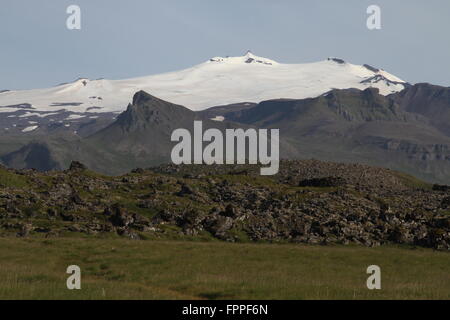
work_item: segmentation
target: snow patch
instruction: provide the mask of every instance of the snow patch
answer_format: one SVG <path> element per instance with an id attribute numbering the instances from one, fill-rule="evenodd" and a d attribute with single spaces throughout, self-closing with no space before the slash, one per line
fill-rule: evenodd
<path id="1" fill-rule="evenodd" d="M 60 113 L 41 113 L 31 112 L 27 112 L 24 114 L 17 117 L 23 118 L 35 116 L 40 117 L 47 117 L 53 115 L 57 115 Z"/>
<path id="2" fill-rule="evenodd" d="M 210 120 L 217 121 L 221 122 L 225 120 L 225 117 L 221 116 L 217 116 L 215 117 L 210 119 Z"/>
<path id="3" fill-rule="evenodd" d="M 33 131 L 39 127 L 36 125 L 33 126 L 30 126 L 25 128 L 22 130 L 20 131 L 24 132 L 24 133 Z"/>
<path id="4" fill-rule="evenodd" d="M 71 114 L 73 115 L 69 115 L 65 120 L 74 120 L 82 118 L 85 118 L 86 116 L 87 115 L 83 115 Z"/>

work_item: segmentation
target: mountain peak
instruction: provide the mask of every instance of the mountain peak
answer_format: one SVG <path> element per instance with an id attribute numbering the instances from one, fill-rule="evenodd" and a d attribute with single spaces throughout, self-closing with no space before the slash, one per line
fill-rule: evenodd
<path id="1" fill-rule="evenodd" d="M 346 62 L 346 61 L 340 58 L 334 57 L 328 57 L 327 59 L 328 61 L 332 61 L 339 64 L 345 64 Z"/>
<path id="2" fill-rule="evenodd" d="M 176 105 L 172 103 L 167 101 L 156 97 L 150 94 L 143 90 L 140 90 L 134 94 L 132 101 L 132 105 L 135 106 L 157 106 L 174 105 Z M 185 108 L 186 107 L 178 106 L 179 107 Z"/>
<path id="3" fill-rule="evenodd" d="M 133 95 L 140 90 L 144 90 L 157 97 L 176 104 L 186 106 L 192 110 L 203 110 L 209 107 L 243 102 L 256 102 L 280 98 L 297 99 L 316 97 L 334 88 L 342 89 L 349 88 L 365 89 L 366 87 L 373 86 L 380 88 L 381 94 L 386 95 L 403 90 L 407 84 L 402 80 L 383 70 L 369 66 L 356 65 L 338 58 L 322 61 L 301 64 L 281 63 L 257 55 L 252 51 L 245 51 L 238 57 L 217 57 L 183 70 L 143 77 L 119 80 L 90 80 L 86 78 L 57 87 L 0 93 L 0 112 L 8 112 L 7 117 L 21 111 L 20 105 L 27 103 L 36 111 L 51 115 L 56 112 L 55 107 L 61 107 L 62 112 L 92 113 L 122 112 L 129 103 L 156 99 L 139 92 L 133 100 Z M 34 116 L 39 120 L 44 117 Z"/>
<path id="4" fill-rule="evenodd" d="M 210 59 L 209 62 L 223 63 L 234 64 L 241 64 L 245 63 L 246 64 L 265 65 L 269 66 L 271 65 L 275 65 L 279 64 L 275 61 L 267 58 L 261 57 L 255 55 L 249 50 L 248 50 L 245 55 L 236 57 L 228 57 L 230 56 L 222 57 L 215 57 Z"/>
<path id="5" fill-rule="evenodd" d="M 248 58 L 259 58 L 250 51 L 252 50 L 247 50 L 246 54 L 244 56 Z"/>
<path id="6" fill-rule="evenodd" d="M 117 117 L 116 123 L 126 130 L 129 131 L 139 129 L 144 129 L 153 125 L 167 124 L 171 121 L 188 118 L 192 118 L 194 114 L 192 111 L 180 105 L 177 105 L 153 96 L 142 90 L 140 90 L 134 94 L 132 104 L 129 104 L 127 109 Z"/>
<path id="7" fill-rule="evenodd" d="M 157 98 L 154 97 L 146 92 L 142 90 L 140 90 L 134 94 L 132 102 L 133 105 L 138 105 Z"/>

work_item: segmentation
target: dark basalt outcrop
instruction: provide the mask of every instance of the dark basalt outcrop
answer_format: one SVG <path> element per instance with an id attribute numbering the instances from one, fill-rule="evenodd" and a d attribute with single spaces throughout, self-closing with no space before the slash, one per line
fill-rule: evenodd
<path id="1" fill-rule="evenodd" d="M 300 181 L 299 186 L 302 187 L 336 187 L 341 186 L 345 184 L 345 180 L 343 178 L 337 177 L 327 177 L 323 178 L 320 178 L 308 179 Z"/>
<path id="2" fill-rule="evenodd" d="M 374 246 L 393 243 L 450 250 L 450 188 L 442 185 L 433 187 L 414 178 L 391 170 L 355 164 L 345 164 L 305 160 L 301 161 L 282 161 L 278 175 L 269 177 L 258 176 L 258 166 L 210 166 L 196 165 L 184 166 L 166 165 L 149 169 L 139 169 L 121 177 L 107 177 L 94 173 L 78 162 L 72 163 L 71 170 L 42 173 L 32 170 L 17 170 L 0 168 L 0 237 L 63 237 L 71 233 L 94 235 L 111 234 L 132 239 L 173 238 L 181 237 L 200 238 L 215 238 L 227 241 L 260 241 L 320 244 L 343 244 L 354 243 L 366 246 Z"/>

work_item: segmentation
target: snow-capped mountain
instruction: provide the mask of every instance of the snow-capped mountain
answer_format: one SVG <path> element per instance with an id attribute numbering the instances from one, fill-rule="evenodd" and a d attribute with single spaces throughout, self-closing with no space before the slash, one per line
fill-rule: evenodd
<path id="1" fill-rule="evenodd" d="M 20 116 L 39 118 L 70 112 L 66 120 L 73 120 L 99 113 L 116 113 L 124 111 L 137 91 L 142 90 L 167 101 L 185 106 L 196 111 L 215 106 L 243 102 L 258 102 L 271 99 L 286 98 L 298 99 L 318 96 L 332 89 L 377 87 L 384 96 L 404 89 L 406 82 L 384 71 L 367 65 L 361 66 L 348 63 L 340 59 L 332 58 L 315 63 L 297 64 L 284 64 L 268 59 L 256 56 L 249 52 L 242 57 L 217 57 L 188 69 L 167 73 L 123 80 L 100 80 L 79 79 L 71 83 L 62 84 L 52 88 L 14 91 L 5 91 L 0 93 L 0 113 L 11 113 L 20 111 Z"/>

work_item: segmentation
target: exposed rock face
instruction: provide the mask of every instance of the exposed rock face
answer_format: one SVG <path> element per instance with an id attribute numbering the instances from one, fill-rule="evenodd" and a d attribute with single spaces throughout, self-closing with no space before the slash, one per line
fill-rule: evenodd
<path id="1" fill-rule="evenodd" d="M 68 232 L 89 234 L 111 233 L 132 239 L 188 237 L 212 237 L 227 241 L 284 241 L 315 244 L 344 244 L 353 243 L 368 246 L 396 243 L 450 250 L 450 186 L 427 184 L 413 178 L 390 170 L 354 164 L 327 163 L 314 160 L 300 161 L 282 161 L 279 174 L 272 177 L 260 177 L 258 166 L 183 166 L 167 165 L 149 169 L 141 169 L 120 177 L 104 177 L 91 172 L 79 163 L 73 163 L 71 171 L 45 173 L 0 169 L 0 176 L 4 177 L 0 184 L 0 235 L 25 237 L 42 236 L 62 236 Z"/>
<path id="2" fill-rule="evenodd" d="M 395 101 L 399 104 L 402 109 L 408 112 L 422 115 L 429 119 L 431 123 L 448 135 L 450 135 L 450 127 L 448 126 L 448 122 L 450 115 L 450 88 L 428 84 L 429 83 L 418 83 L 392 96 Z"/>
<path id="3" fill-rule="evenodd" d="M 450 191 L 450 186 L 444 185 L 435 184 L 434 186 L 433 184 L 433 190 L 438 191 L 443 191 L 445 192 Z"/>
<path id="4" fill-rule="evenodd" d="M 282 128 L 281 139 L 291 142 L 293 149 L 299 152 L 295 158 L 314 158 L 327 161 L 355 162 L 390 168 L 406 172 L 424 180 L 436 183 L 447 183 L 450 179 L 450 130 L 448 124 L 450 120 L 450 88 L 421 84 L 416 84 L 398 93 L 387 96 L 380 95 L 377 88 L 369 88 L 362 91 L 354 89 L 334 90 L 315 98 L 299 100 L 280 99 L 262 102 L 252 108 L 230 108 L 227 112 L 221 109 L 215 110 L 214 116 L 221 116 L 230 121 L 265 128 Z M 371 79 L 365 80 L 370 82 L 387 81 L 380 74 Z"/>
<path id="5" fill-rule="evenodd" d="M 70 171 L 75 171 L 84 170 L 88 168 L 85 165 L 78 161 L 72 161 L 69 168 Z"/>

